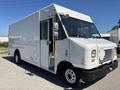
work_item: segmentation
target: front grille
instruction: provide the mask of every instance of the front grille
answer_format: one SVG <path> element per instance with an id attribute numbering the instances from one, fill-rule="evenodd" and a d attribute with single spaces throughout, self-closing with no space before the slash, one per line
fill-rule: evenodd
<path id="1" fill-rule="evenodd" d="M 105 52 L 104 61 L 108 61 L 108 60 L 112 59 L 112 49 L 107 49 L 109 50 L 105 50 Z"/>
<path id="2" fill-rule="evenodd" d="M 103 50 L 105 51 L 105 55 L 103 60 L 100 60 L 100 64 L 101 63 L 108 61 L 112 59 L 112 49 L 106 49 L 108 50 Z"/>

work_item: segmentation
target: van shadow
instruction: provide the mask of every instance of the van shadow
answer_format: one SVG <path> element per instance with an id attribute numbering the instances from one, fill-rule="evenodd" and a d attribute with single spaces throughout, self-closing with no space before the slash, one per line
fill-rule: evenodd
<path id="1" fill-rule="evenodd" d="M 20 67 L 24 69 L 25 69 L 25 74 L 29 75 L 30 76 L 36 75 L 45 79 L 52 83 L 53 83 L 64 88 L 64 90 L 81 90 L 86 88 L 92 85 L 98 81 L 100 80 L 98 80 L 91 82 L 82 84 L 78 87 L 76 88 L 72 88 L 67 85 L 64 80 L 63 80 L 56 75 L 51 73 L 47 71 L 37 67 L 33 65 L 23 61 L 20 65 L 17 65 Z M 9 61 L 10 62 L 15 64 L 14 59 L 13 57 L 9 56 L 3 56 L 5 57 L 1 57 Z"/>

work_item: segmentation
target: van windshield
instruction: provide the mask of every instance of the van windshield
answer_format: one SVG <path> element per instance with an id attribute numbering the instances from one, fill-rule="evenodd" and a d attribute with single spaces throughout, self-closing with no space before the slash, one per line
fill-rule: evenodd
<path id="1" fill-rule="evenodd" d="M 97 29 L 94 23 L 92 23 L 84 21 L 77 19 L 67 16 L 61 15 L 61 18 L 64 25 L 66 29 L 69 36 L 71 37 L 75 37 L 90 38 L 100 38 L 101 37 L 100 34 Z"/>

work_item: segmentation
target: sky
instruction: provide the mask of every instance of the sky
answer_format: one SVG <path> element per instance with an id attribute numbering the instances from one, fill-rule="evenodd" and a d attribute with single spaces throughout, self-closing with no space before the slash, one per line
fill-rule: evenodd
<path id="1" fill-rule="evenodd" d="M 99 31 L 102 33 L 106 32 L 112 29 L 113 26 L 115 26 L 120 18 L 120 0 L 0 0 L 0 34 L 8 34 L 8 25 L 15 21 L 32 13 L 48 5 L 53 3 L 58 4 L 60 5 L 71 9 L 88 15 L 91 16 L 91 17 L 96 25 Z"/>

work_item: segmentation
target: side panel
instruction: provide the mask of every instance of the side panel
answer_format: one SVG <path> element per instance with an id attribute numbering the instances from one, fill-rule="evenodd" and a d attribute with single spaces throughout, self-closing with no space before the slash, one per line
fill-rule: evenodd
<path id="1" fill-rule="evenodd" d="M 83 68 L 84 67 L 83 64 L 85 59 L 85 55 L 86 53 L 85 52 L 84 45 L 79 44 L 79 42 L 74 40 L 75 39 L 71 40 L 73 39 L 70 39 L 70 61 L 71 61 L 73 65 L 78 66 L 79 64 L 79 67 Z M 88 55 L 87 57 L 89 57 Z M 81 46 L 80 47 L 80 45 L 81 45 Z"/>
<path id="2" fill-rule="evenodd" d="M 49 50 L 48 52 L 49 48 L 49 46 L 45 44 L 47 44 L 47 40 L 42 40 L 41 43 L 41 66 L 46 69 L 48 69 L 48 65 L 49 57 L 48 59 L 49 55 Z"/>
<path id="3" fill-rule="evenodd" d="M 39 16 L 39 12 L 35 13 L 30 16 L 26 17 L 26 18 L 19 21 L 9 26 L 9 49 L 11 54 L 13 54 L 15 49 L 19 49 L 20 51 L 21 57 L 23 60 L 38 66 L 40 66 L 40 29 Z"/>
<path id="4" fill-rule="evenodd" d="M 67 38 L 63 40 L 60 40 L 56 41 L 56 47 L 55 51 L 56 49 L 55 53 L 56 51 L 55 64 L 55 72 L 57 69 L 58 64 L 62 61 L 69 61 L 70 55 L 69 57 L 70 53 L 69 49 L 70 51 L 69 47 L 70 43 L 69 45 L 69 39 Z"/>

